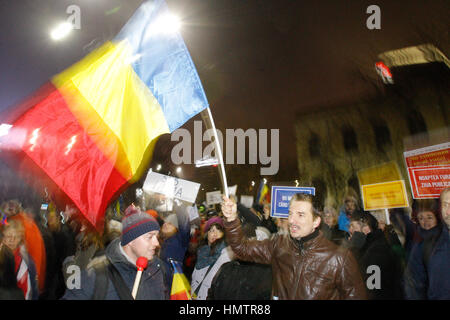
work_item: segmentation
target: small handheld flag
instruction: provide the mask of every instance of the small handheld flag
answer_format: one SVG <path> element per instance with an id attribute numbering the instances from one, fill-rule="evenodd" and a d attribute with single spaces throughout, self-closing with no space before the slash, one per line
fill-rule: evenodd
<path id="1" fill-rule="evenodd" d="M 170 260 L 174 270 L 173 277 L 170 300 L 192 300 L 190 285 L 186 277 L 182 271 L 182 269 L 178 262 L 171 259 Z"/>

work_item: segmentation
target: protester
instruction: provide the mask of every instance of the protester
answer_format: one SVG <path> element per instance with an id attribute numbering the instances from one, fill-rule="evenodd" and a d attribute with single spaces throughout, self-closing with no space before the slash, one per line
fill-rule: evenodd
<path id="1" fill-rule="evenodd" d="M 22 290 L 25 300 L 37 300 L 39 296 L 38 285 L 38 277 L 33 259 L 29 255 L 25 243 L 24 227 L 19 220 L 8 220 L 7 224 L 6 224 L 1 227 L 2 239 L 2 244 L 10 249 L 14 255 L 15 265 L 15 271 L 17 282 L 17 286 Z"/>
<path id="2" fill-rule="evenodd" d="M 247 262 L 237 258 L 222 265 L 213 279 L 208 294 L 207 300 L 269 300 L 271 297 L 272 281 L 272 271 L 270 265 L 260 264 L 251 262 Z M 253 224 L 247 223 L 242 226 L 244 235 L 248 239 L 264 240 L 257 236 L 256 229 Z"/>
<path id="3" fill-rule="evenodd" d="M 160 236 L 161 242 L 160 258 L 165 263 L 167 272 L 167 282 L 170 288 L 171 287 L 173 276 L 173 267 L 171 261 L 172 260 L 182 265 L 189 245 L 191 228 L 188 211 L 189 206 L 183 205 L 181 201 L 175 200 L 173 207 L 173 212 L 166 216 L 161 227 Z"/>
<path id="4" fill-rule="evenodd" d="M 354 252 L 359 265 L 361 274 L 365 283 L 369 299 L 374 300 L 390 300 L 402 298 L 402 287 L 401 280 L 402 274 L 401 263 L 393 252 L 384 235 L 382 230 L 378 228 L 378 223 L 375 217 L 369 213 L 353 213 L 350 219 L 350 224 L 349 231 L 352 239 L 356 238 L 357 234 L 360 234 L 361 243 L 357 246 L 353 246 Z"/>
<path id="5" fill-rule="evenodd" d="M 450 226 L 450 187 L 446 187 L 441 193 L 440 198 L 440 204 L 442 220 L 445 222 L 447 229 L 448 230 Z"/>
<path id="6" fill-rule="evenodd" d="M 212 280 L 217 272 L 224 263 L 232 260 L 234 256 L 231 250 L 227 245 L 224 237 L 223 220 L 219 217 L 212 217 L 205 223 L 205 236 L 203 240 L 204 244 L 199 246 L 197 253 L 197 261 L 192 275 L 191 288 L 194 298 L 198 300 L 206 300 Z"/>
<path id="7" fill-rule="evenodd" d="M 52 234 L 47 225 L 47 220 L 45 220 L 41 212 L 40 214 L 36 214 L 30 207 L 24 211 L 28 216 L 34 220 L 40 232 L 44 242 L 46 255 L 46 259 L 45 282 L 44 289 L 40 292 L 39 300 L 49 300 L 54 299 L 54 296 L 51 296 L 52 279 L 54 278 L 56 272 L 57 272 L 55 268 L 56 264 L 56 256 L 55 245 L 54 240 Z"/>
<path id="8" fill-rule="evenodd" d="M 89 264 L 95 259 L 104 255 L 104 240 L 101 234 L 94 229 L 93 227 L 85 226 L 77 238 L 77 248 L 74 254 L 67 256 L 64 260 L 62 264 L 62 274 L 64 278 L 64 284 L 66 284 L 69 278 L 72 273 L 70 271 L 72 270 L 73 266 L 77 266 L 80 270 L 85 270 Z"/>
<path id="9" fill-rule="evenodd" d="M 292 197 L 289 208 L 289 235 L 275 235 L 270 239 L 262 241 L 245 239 L 242 233 L 241 224 L 237 216 L 236 203 L 224 196 L 222 206 L 223 215 L 227 219 L 224 223 L 228 242 L 235 253 L 242 260 L 272 265 L 272 299 L 366 299 L 366 293 L 356 261 L 349 250 L 343 250 L 325 238 L 319 228 L 321 221 L 319 213 L 313 206 L 313 196 L 299 193 Z"/>
<path id="10" fill-rule="evenodd" d="M 336 211 L 333 207 L 325 206 L 323 212 L 323 220 L 321 226 L 321 230 L 326 238 L 331 241 L 337 245 L 341 245 L 346 236 L 346 232 L 339 229 L 337 222 L 338 216 Z"/>
<path id="11" fill-rule="evenodd" d="M 38 227 L 35 222 L 24 213 L 21 204 L 16 200 L 10 200 L 2 204 L 1 209 L 6 215 L 9 221 L 16 220 L 21 222 L 24 228 L 24 237 L 25 245 L 29 254 L 32 258 L 35 265 L 39 281 L 39 291 L 41 292 L 45 289 L 46 266 L 46 253 L 44 241 Z"/>
<path id="12" fill-rule="evenodd" d="M 349 233 L 350 218 L 354 212 L 361 212 L 359 205 L 358 197 L 356 191 L 352 188 L 349 187 L 344 197 L 343 201 L 343 205 L 341 209 L 338 217 L 338 221 L 339 229 Z"/>
<path id="13" fill-rule="evenodd" d="M 440 206 L 441 216 L 434 206 L 418 205 L 418 216 L 422 232 L 421 233 L 422 240 L 418 242 L 413 246 L 405 273 L 405 290 L 406 298 L 412 300 L 450 300 L 450 275 L 448 271 L 450 268 L 450 246 L 449 227 L 450 223 L 449 216 L 450 188 L 446 188 L 441 192 L 440 201 Z"/>
<path id="14" fill-rule="evenodd" d="M 270 215 L 270 203 L 265 203 L 263 206 L 263 219 L 261 225 L 261 227 L 265 227 L 271 234 L 276 233 L 278 230 L 278 228 L 274 221 Z"/>
<path id="15" fill-rule="evenodd" d="M 282 235 L 289 235 L 289 227 L 288 225 L 289 223 L 287 218 L 275 218 L 275 221 L 274 221 L 277 226 L 278 229 L 276 233 Z"/>
<path id="16" fill-rule="evenodd" d="M 138 300 L 160 300 L 169 298 L 169 289 L 165 281 L 164 263 L 154 254 L 159 246 L 158 238 L 160 227 L 155 219 L 132 205 L 128 207 L 122 220 L 123 230 L 120 238 L 113 240 L 106 249 L 105 255 L 100 259 L 95 259 L 81 274 L 80 288 L 67 289 L 62 299 L 91 300 L 133 300 L 131 293 L 137 272 L 136 263 L 137 259 L 142 256 L 148 259 L 148 266 L 143 272 L 136 298 Z"/>
<path id="17" fill-rule="evenodd" d="M 23 291 L 19 288 L 17 284 L 17 280 L 15 272 L 15 261 L 13 252 L 9 248 L 8 246 L 2 244 L 1 233 L 0 234 L 0 300 L 24 300 L 24 295 Z"/>
<path id="18" fill-rule="evenodd" d="M 46 266 L 52 272 L 52 276 L 47 280 L 51 281 L 47 285 L 48 289 L 47 298 L 53 300 L 61 298 L 65 291 L 66 286 L 65 284 L 63 271 L 63 261 L 69 256 L 74 255 L 76 248 L 75 240 L 73 237 L 68 227 L 62 223 L 60 214 L 56 212 L 56 207 L 49 211 L 47 216 L 48 222 L 48 228 L 50 231 L 54 241 L 55 255 L 53 265 Z"/>

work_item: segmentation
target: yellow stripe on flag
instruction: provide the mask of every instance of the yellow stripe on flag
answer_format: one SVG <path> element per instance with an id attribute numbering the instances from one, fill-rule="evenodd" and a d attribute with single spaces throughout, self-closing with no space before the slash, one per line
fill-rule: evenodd
<path id="1" fill-rule="evenodd" d="M 80 61 L 53 78 L 53 82 L 67 100 L 69 107 L 82 126 L 94 140 L 105 155 L 114 162 L 119 172 L 127 178 L 137 180 L 144 163 L 149 160 L 157 137 L 162 134 L 170 132 L 160 105 L 149 89 L 136 74 L 131 65 L 133 57 L 125 42 L 117 43 L 108 42 Z"/>
<path id="2" fill-rule="evenodd" d="M 189 300 L 191 299 L 190 290 L 190 285 L 186 277 L 182 274 L 178 273 L 174 273 L 172 284 L 171 293 L 171 295 L 175 295 L 181 292 L 185 292 Z"/>

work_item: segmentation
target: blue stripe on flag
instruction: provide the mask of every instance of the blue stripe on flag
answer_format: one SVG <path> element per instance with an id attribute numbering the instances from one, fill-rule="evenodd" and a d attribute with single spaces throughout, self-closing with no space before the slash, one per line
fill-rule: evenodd
<path id="1" fill-rule="evenodd" d="M 116 42 L 126 40 L 132 49 L 132 65 L 136 73 L 151 91 L 161 106 L 171 132 L 183 125 L 189 119 L 208 107 L 208 102 L 196 69 L 181 35 L 177 32 L 169 33 L 159 27 L 160 19 L 170 13 L 164 0 L 145 1 L 115 38 Z"/>

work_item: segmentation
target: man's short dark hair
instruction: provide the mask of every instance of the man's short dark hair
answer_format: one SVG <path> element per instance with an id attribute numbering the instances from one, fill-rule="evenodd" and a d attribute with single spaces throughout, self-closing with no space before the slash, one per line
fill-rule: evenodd
<path id="1" fill-rule="evenodd" d="M 316 218 L 321 218 L 321 215 L 319 210 L 315 207 L 314 202 L 314 196 L 310 195 L 312 194 L 301 193 L 297 193 L 293 195 L 290 201 L 289 206 L 290 207 L 293 202 L 296 201 L 303 201 L 311 203 L 313 217 L 314 221 Z"/>

